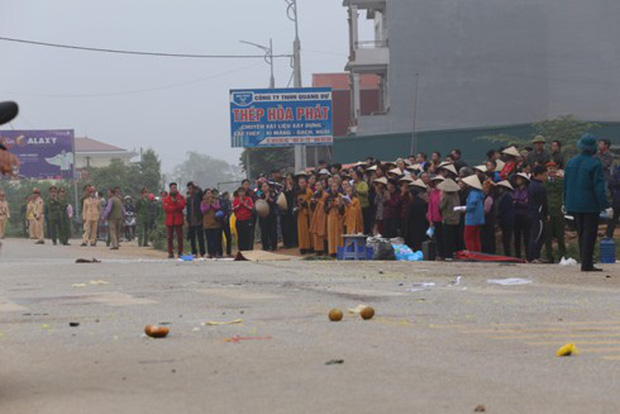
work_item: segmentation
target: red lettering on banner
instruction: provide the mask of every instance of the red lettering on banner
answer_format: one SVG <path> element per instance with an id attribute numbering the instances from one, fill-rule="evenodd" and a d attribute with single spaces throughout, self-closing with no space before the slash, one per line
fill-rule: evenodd
<path id="1" fill-rule="evenodd" d="M 320 105 L 313 107 L 297 108 L 297 120 L 300 121 L 304 119 L 307 121 L 318 121 L 327 120 L 329 117 L 329 107 L 325 107 Z"/>
<path id="2" fill-rule="evenodd" d="M 243 109 L 233 109 L 234 117 L 235 122 L 261 122 L 265 114 L 265 110 L 261 108 L 247 108 Z"/>
<path id="3" fill-rule="evenodd" d="M 284 109 L 282 106 L 275 108 L 269 108 L 267 112 L 268 120 L 270 122 L 274 122 L 293 121 L 293 113 L 291 108 Z"/>

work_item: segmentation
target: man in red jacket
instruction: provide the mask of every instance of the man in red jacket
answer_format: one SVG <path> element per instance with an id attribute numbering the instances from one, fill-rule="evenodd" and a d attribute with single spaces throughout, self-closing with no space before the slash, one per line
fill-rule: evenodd
<path id="1" fill-rule="evenodd" d="M 178 191 L 176 183 L 170 183 L 169 187 L 170 191 L 168 196 L 163 201 L 163 208 L 166 215 L 166 222 L 169 258 L 174 258 L 174 244 L 173 240 L 175 230 L 177 235 L 178 251 L 179 259 L 182 255 L 183 251 L 183 224 L 184 220 L 183 213 L 186 203 L 185 199 Z"/>

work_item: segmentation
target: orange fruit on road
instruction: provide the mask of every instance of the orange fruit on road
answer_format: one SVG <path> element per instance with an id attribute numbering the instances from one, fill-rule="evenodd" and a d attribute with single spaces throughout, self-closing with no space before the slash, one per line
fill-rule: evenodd
<path id="1" fill-rule="evenodd" d="M 365 307 L 360 313 L 362 319 L 367 320 L 371 319 L 373 318 L 375 314 L 375 309 L 369 306 L 367 307 Z"/>
<path id="2" fill-rule="evenodd" d="M 330 321 L 337 322 L 342 320 L 344 315 L 342 310 L 338 309 L 331 309 L 333 310 L 330 310 L 328 317 L 329 316 Z"/>
<path id="3" fill-rule="evenodd" d="M 147 336 L 154 338 L 162 338 L 167 336 L 169 332 L 169 328 L 165 327 L 159 327 L 151 325 L 146 325 L 144 331 Z"/>

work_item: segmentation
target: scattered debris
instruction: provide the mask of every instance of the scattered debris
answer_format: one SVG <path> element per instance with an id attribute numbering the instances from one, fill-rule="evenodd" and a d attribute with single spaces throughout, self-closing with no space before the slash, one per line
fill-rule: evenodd
<path id="1" fill-rule="evenodd" d="M 579 352 L 577 348 L 574 344 L 570 343 L 563 346 L 556 351 L 556 356 L 559 357 L 564 357 L 568 356 L 577 355 Z"/>
<path id="2" fill-rule="evenodd" d="M 486 407 L 483 405 L 478 405 L 474 410 L 474 412 L 486 412 Z"/>
<path id="3" fill-rule="evenodd" d="M 343 314 L 342 310 L 334 308 L 330 310 L 328 316 L 330 321 L 334 322 L 338 322 L 342 320 L 344 315 Z"/>
<path id="4" fill-rule="evenodd" d="M 101 263 L 101 261 L 95 258 L 90 259 L 78 258 L 75 263 L 78 264 L 88 264 L 97 263 Z"/>
<path id="5" fill-rule="evenodd" d="M 610 275 L 606 275 L 607 280 L 608 279 L 612 278 L 612 276 Z"/>
<path id="6" fill-rule="evenodd" d="M 186 262 L 190 262 L 194 261 L 194 256 L 192 255 L 185 255 L 180 257 L 179 261 Z"/>
<path id="7" fill-rule="evenodd" d="M 348 311 L 351 315 L 352 314 L 356 315 L 361 313 L 368 305 L 361 304 L 354 308 L 349 308 Z"/>
<path id="8" fill-rule="evenodd" d="M 146 325 L 144 331 L 147 336 L 154 338 L 163 338 L 167 336 L 169 332 L 169 328 L 165 327 L 159 327 L 151 325 Z"/>
<path id="9" fill-rule="evenodd" d="M 398 325 L 403 326 L 410 325 L 410 321 L 407 319 L 398 319 L 382 318 L 378 318 L 375 320 L 379 323 L 381 323 L 391 325 Z"/>
<path id="10" fill-rule="evenodd" d="M 238 335 L 235 336 L 230 338 L 225 338 L 223 341 L 227 343 L 238 343 L 242 341 L 259 340 L 269 340 L 273 339 L 272 336 L 254 337 L 242 337 Z"/>
<path id="11" fill-rule="evenodd" d="M 508 278 L 506 279 L 489 279 L 486 283 L 507 286 L 514 286 L 532 284 L 533 282 L 532 280 L 520 278 Z"/>
<path id="12" fill-rule="evenodd" d="M 82 283 L 75 283 L 77 284 L 72 284 L 72 287 L 75 288 L 82 288 L 87 286 L 86 284 Z"/>
<path id="13" fill-rule="evenodd" d="M 405 290 L 408 292 L 413 293 L 413 292 L 426 291 L 431 290 L 431 289 L 436 287 L 436 283 L 432 282 L 423 282 L 419 283 L 414 283 L 411 288 Z"/>
<path id="14" fill-rule="evenodd" d="M 373 318 L 375 314 L 375 309 L 369 306 L 367 307 L 366 307 L 360 312 L 360 316 L 365 320 L 369 320 Z"/>
<path id="15" fill-rule="evenodd" d="M 92 285 L 109 285 L 110 283 L 106 281 L 102 280 L 91 280 L 90 283 Z"/>
<path id="16" fill-rule="evenodd" d="M 559 263 L 560 266 L 576 266 L 578 263 L 575 259 L 562 257 L 561 261 Z"/>
<path id="17" fill-rule="evenodd" d="M 222 322 L 212 321 L 208 321 L 203 323 L 202 325 L 205 326 L 217 326 L 226 325 L 241 324 L 243 323 L 243 319 L 234 319 L 236 320 Z"/>
<path id="18" fill-rule="evenodd" d="M 328 361 L 324 364 L 327 365 L 339 365 L 344 363 L 344 360 L 338 359 L 340 360 L 334 359 L 329 361 Z"/>
<path id="19" fill-rule="evenodd" d="M 461 284 L 462 276 L 457 276 L 456 280 L 454 281 L 449 282 L 449 285 L 454 286 L 459 286 Z"/>
<path id="20" fill-rule="evenodd" d="M 69 326 L 72 327 L 77 327 L 81 324 L 78 322 L 69 322 Z"/>

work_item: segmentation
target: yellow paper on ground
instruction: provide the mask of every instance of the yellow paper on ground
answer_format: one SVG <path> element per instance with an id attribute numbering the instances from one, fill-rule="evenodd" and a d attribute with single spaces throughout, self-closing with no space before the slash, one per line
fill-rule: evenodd
<path id="1" fill-rule="evenodd" d="M 202 324 L 205 326 L 213 326 L 228 325 L 239 324 L 243 323 L 243 320 L 241 319 L 234 319 L 236 320 L 222 322 L 214 321 L 208 321 Z"/>

